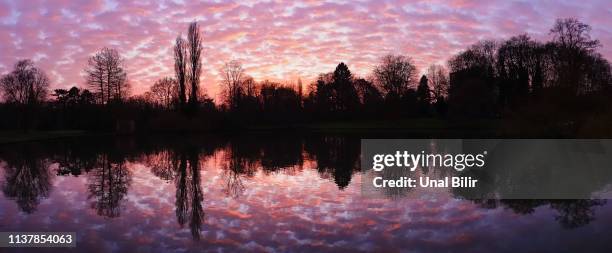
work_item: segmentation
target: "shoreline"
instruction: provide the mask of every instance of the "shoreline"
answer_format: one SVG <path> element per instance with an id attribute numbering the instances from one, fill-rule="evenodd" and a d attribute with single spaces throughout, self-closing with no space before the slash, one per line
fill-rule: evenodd
<path id="1" fill-rule="evenodd" d="M 65 130 L 43 131 L 32 131 L 26 132 L 19 130 L 10 130 L 8 131 L 0 131 L 0 145 L 29 142 L 51 140 L 67 138 L 76 137 L 89 136 L 98 135 L 101 133 L 97 133 L 83 130 Z"/>

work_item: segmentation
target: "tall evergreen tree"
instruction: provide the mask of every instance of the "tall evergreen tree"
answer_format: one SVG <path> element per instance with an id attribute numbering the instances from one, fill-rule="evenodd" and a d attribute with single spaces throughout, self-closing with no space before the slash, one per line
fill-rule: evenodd
<path id="1" fill-rule="evenodd" d="M 188 32 L 188 50 L 189 54 L 188 61 L 188 74 L 187 78 L 190 84 L 190 90 L 189 103 L 192 108 L 197 107 L 199 90 L 199 84 L 202 65 L 201 61 L 202 41 L 200 34 L 200 30 L 197 22 L 192 22 L 189 27 Z"/>

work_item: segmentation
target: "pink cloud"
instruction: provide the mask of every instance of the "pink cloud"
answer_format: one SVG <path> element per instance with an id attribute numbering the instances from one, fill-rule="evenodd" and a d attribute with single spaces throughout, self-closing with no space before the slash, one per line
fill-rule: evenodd
<path id="1" fill-rule="evenodd" d="M 10 14 L 11 9 L 10 8 L 8 4 L 3 2 L 0 2 L 0 19 L 2 19 L 7 18 Z"/>
<path id="2" fill-rule="evenodd" d="M 48 72 L 55 87 L 84 86 L 83 69 L 88 57 L 103 47 L 115 47 L 125 57 L 130 81 L 135 95 L 144 92 L 157 78 L 173 75 L 171 46 L 178 33 L 185 33 L 189 22 L 198 20 L 204 31 L 204 67 L 201 85 L 214 98 L 219 91 L 218 70 L 224 62 L 234 59 L 242 60 L 250 75 L 260 79 L 313 80 L 319 73 L 331 71 L 338 62 L 345 61 L 357 76 L 367 76 L 379 57 L 390 52 L 410 55 L 421 70 L 434 63 L 444 63 L 454 53 L 481 39 L 503 39 L 524 31 L 538 39 L 548 39 L 548 30 L 557 17 L 576 17 L 593 26 L 592 36 L 601 41 L 604 47 L 599 50 L 608 59 L 612 58 L 612 31 L 609 27 L 612 15 L 612 3 L 608 1 L 597 1 L 579 4 L 566 1 L 523 2 L 454 0 L 450 1 L 391 1 L 382 3 L 378 1 L 353 2 L 323 1 L 303 1 L 286 3 L 253 1 L 206 3 L 163 1 L 126 2 L 122 1 L 90 1 L 86 3 L 60 0 L 47 3 L 32 1 L 0 2 L 0 71 L 5 71 L 20 58 L 38 58 L 38 64 Z"/>

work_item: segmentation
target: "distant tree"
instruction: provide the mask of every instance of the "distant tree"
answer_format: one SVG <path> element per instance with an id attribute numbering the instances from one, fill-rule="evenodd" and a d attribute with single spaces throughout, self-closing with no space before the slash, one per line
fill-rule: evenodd
<path id="1" fill-rule="evenodd" d="M 200 29 L 197 22 L 192 22 L 189 27 L 188 32 L 187 41 L 188 45 L 189 57 L 188 79 L 191 85 L 189 101 L 190 105 L 195 108 L 198 102 L 199 83 L 202 66 L 201 60 L 202 44 L 202 40 L 200 34 Z"/>
<path id="2" fill-rule="evenodd" d="M 100 54 L 95 54 L 88 59 L 88 66 L 85 71 L 87 76 L 86 79 L 87 84 L 95 91 L 96 99 L 99 104 L 104 104 L 106 101 L 108 90 L 107 90 L 105 69 L 103 56 Z"/>
<path id="3" fill-rule="evenodd" d="M 120 56 L 116 50 L 112 49 L 105 52 L 107 63 L 106 67 L 107 69 L 107 84 L 109 88 L 114 88 L 114 91 L 111 91 L 112 95 L 117 101 L 121 101 L 129 96 L 129 83 L 127 77 L 127 73 L 124 68 L 123 63 L 124 59 Z"/>
<path id="4" fill-rule="evenodd" d="M 180 34 L 179 36 L 177 36 L 174 48 L 174 64 L 175 74 L 178 85 L 178 96 L 179 106 L 181 109 L 185 109 L 186 101 L 187 101 L 186 94 L 187 68 L 187 43 Z"/>
<path id="5" fill-rule="evenodd" d="M 256 87 L 256 83 L 252 76 L 245 76 L 241 86 L 243 87 L 244 91 L 244 95 L 248 97 L 255 97 L 257 94 Z"/>
<path id="6" fill-rule="evenodd" d="M 85 89 L 81 91 L 80 100 L 80 104 L 85 105 L 90 105 L 95 103 L 95 97 L 93 93 L 86 89 Z"/>
<path id="7" fill-rule="evenodd" d="M 95 96 L 87 89 L 80 89 L 77 87 L 73 87 L 67 90 L 65 89 L 55 89 L 52 95 L 55 99 L 53 106 L 54 112 L 57 112 L 55 122 L 59 128 L 81 129 L 87 125 L 87 122 L 92 122 L 88 124 L 94 124 L 93 122 L 100 119 L 100 115 L 92 115 L 91 113 L 96 100 Z"/>
<path id="8" fill-rule="evenodd" d="M 370 102 L 376 101 L 377 100 L 382 99 L 382 95 L 378 88 L 370 81 L 362 78 L 358 78 L 354 80 L 355 86 L 361 103 L 363 104 L 367 104 Z"/>
<path id="9" fill-rule="evenodd" d="M 437 101 L 441 98 L 445 98 L 448 94 L 448 88 L 449 84 L 448 79 L 448 74 L 446 70 L 443 66 L 433 64 L 429 67 L 426 75 L 430 85 L 432 94 L 433 95 L 433 99 Z"/>
<path id="10" fill-rule="evenodd" d="M 262 110 L 267 121 L 268 120 L 273 120 L 277 121 L 281 119 L 286 122 L 296 118 L 301 109 L 301 102 L 298 93 L 293 89 L 289 87 L 284 87 L 277 83 L 266 81 L 261 84 L 260 94 L 259 96 L 261 100 Z"/>
<path id="11" fill-rule="evenodd" d="M 51 95 L 54 97 L 56 97 L 56 101 L 62 104 L 65 104 L 67 100 L 68 94 L 68 90 L 64 89 L 55 89 L 53 94 Z"/>
<path id="12" fill-rule="evenodd" d="M 346 112 L 355 110 L 359 104 L 359 99 L 356 91 L 352 81 L 352 75 L 348 67 L 345 63 L 341 62 L 336 68 L 332 75 L 333 81 L 332 85 L 334 97 L 333 98 L 334 110 L 340 112 Z"/>
<path id="13" fill-rule="evenodd" d="M 13 71 L 5 75 L 0 78 L 0 85 L 4 99 L 8 103 L 14 103 L 20 105 L 36 105 L 45 101 L 49 84 L 49 79 L 43 71 L 35 66 L 33 62 L 29 60 L 20 60 L 15 65 Z"/>
<path id="14" fill-rule="evenodd" d="M 107 104 L 114 100 L 120 101 L 127 97 L 128 87 L 127 74 L 123 66 L 123 59 L 115 49 L 107 48 L 103 48 L 103 49 L 91 57 L 90 57 L 85 71 L 87 75 L 87 82 L 93 89 L 97 91 L 99 98 L 99 103 L 103 104 Z"/>
<path id="15" fill-rule="evenodd" d="M 152 91 L 147 91 L 139 95 L 133 96 L 130 98 L 130 102 L 146 107 L 153 105 L 160 105 L 160 103 L 155 96 Z"/>
<path id="16" fill-rule="evenodd" d="M 381 88 L 384 90 L 387 96 L 403 96 L 415 82 L 416 68 L 411 58 L 406 56 L 396 55 L 387 55 L 382 58 L 380 64 L 374 68 L 374 75 Z"/>
<path id="17" fill-rule="evenodd" d="M 49 80 L 45 73 L 40 69 L 34 66 L 33 62 L 29 60 L 21 60 L 16 63 L 13 71 L 5 75 L 0 78 L 0 86 L 5 102 L 11 104 L 16 105 L 19 112 L 18 115 L 21 127 L 25 132 L 32 126 L 32 121 L 36 119 L 35 112 L 40 104 L 46 100 L 48 85 L 49 87 Z"/>
<path id="18" fill-rule="evenodd" d="M 52 95 L 55 99 L 56 102 L 65 106 L 69 106 L 88 105 L 95 103 L 95 98 L 93 94 L 89 90 L 85 89 L 80 89 L 77 87 L 73 87 L 68 90 L 64 89 L 55 89 Z"/>
<path id="19" fill-rule="evenodd" d="M 344 62 L 340 62 L 337 66 L 333 73 L 332 77 L 334 82 L 345 83 L 349 83 L 352 79 L 352 74 L 348 68 L 348 67 Z"/>
<path id="20" fill-rule="evenodd" d="M 220 74 L 222 78 L 222 83 L 224 91 L 226 98 L 226 104 L 229 106 L 230 110 L 236 109 L 239 100 L 242 95 L 243 91 L 242 86 L 244 79 L 244 70 L 241 63 L 236 60 L 232 60 L 232 61 L 225 63 L 220 70 Z"/>
<path id="21" fill-rule="evenodd" d="M 429 67 L 426 74 L 431 88 L 432 100 L 435 110 L 438 116 L 445 116 L 448 108 L 447 104 L 447 100 L 449 88 L 448 72 L 443 66 L 434 64 Z"/>
<path id="22" fill-rule="evenodd" d="M 450 72 L 456 72 L 476 68 L 480 68 L 486 71 L 485 75 L 492 77 L 495 73 L 495 66 L 496 58 L 495 56 L 497 51 L 498 45 L 495 41 L 491 41 L 485 40 L 476 43 L 466 50 L 453 57 L 449 61 Z"/>
<path id="23" fill-rule="evenodd" d="M 418 98 L 420 101 L 429 102 L 431 98 L 431 91 L 430 91 L 428 79 L 426 75 L 422 75 L 421 80 L 420 78 L 419 84 L 417 88 L 417 94 Z"/>
<path id="24" fill-rule="evenodd" d="M 364 111 L 367 113 L 372 114 L 379 113 L 381 107 L 384 101 L 382 94 L 376 87 L 372 82 L 362 78 L 356 78 L 354 82 L 355 87 Z"/>
<path id="25" fill-rule="evenodd" d="M 259 112 L 260 106 L 260 102 L 258 96 L 258 89 L 256 81 L 251 77 L 245 74 L 244 74 L 240 81 L 239 86 L 233 93 L 233 97 L 232 101 L 233 105 L 231 107 L 234 113 L 239 113 L 242 120 L 254 120 Z"/>
<path id="26" fill-rule="evenodd" d="M 495 62 L 495 56 L 497 49 L 497 43 L 490 41 L 482 41 L 473 45 L 468 49 L 451 58 L 448 64 L 451 70 L 448 103 L 451 114 L 456 116 L 479 117 L 489 117 L 494 116 L 497 110 L 496 105 L 498 98 L 496 94 L 497 88 Z"/>
<path id="27" fill-rule="evenodd" d="M 55 100 L 65 108 L 69 106 L 72 106 L 80 104 L 81 100 L 80 93 L 81 93 L 80 89 L 76 87 L 72 87 L 72 88 L 68 90 L 62 89 L 55 89 L 53 94 L 52 95 L 57 99 Z"/>
<path id="28" fill-rule="evenodd" d="M 178 88 L 177 87 L 177 83 L 175 79 L 170 77 L 166 77 L 161 79 L 157 80 L 150 90 L 154 101 L 169 109 L 176 100 Z"/>
<path id="29" fill-rule="evenodd" d="M 551 28 L 550 32 L 554 37 L 553 41 L 557 43 L 562 47 L 568 49 L 574 49 L 591 51 L 600 46 L 599 41 L 591 39 L 590 35 L 591 27 L 587 24 L 581 22 L 574 18 L 567 18 L 563 19 L 557 19 L 553 28 Z"/>
<path id="30" fill-rule="evenodd" d="M 298 78 L 297 83 L 297 90 L 299 95 L 300 101 L 303 99 L 303 86 L 301 78 Z"/>
<path id="31" fill-rule="evenodd" d="M 598 40 L 591 39 L 590 35 L 591 27 L 573 18 L 567 18 L 565 19 L 558 19 L 550 32 L 553 36 L 553 40 L 549 45 L 549 51 L 552 57 L 556 76 L 553 85 L 561 87 L 566 91 L 572 94 L 583 92 L 586 84 L 584 81 L 585 75 L 589 70 L 588 68 L 595 49 L 601 45 Z"/>
<path id="32" fill-rule="evenodd" d="M 311 113 L 315 114 L 318 118 L 324 118 L 328 117 L 328 113 L 334 108 L 334 104 L 335 96 L 332 84 L 333 80 L 332 73 L 328 73 L 324 74 L 320 74 L 315 82 L 310 85 L 310 91 L 308 96 L 304 102 L 304 108 Z"/>
<path id="33" fill-rule="evenodd" d="M 586 75 L 587 85 L 585 88 L 585 92 L 591 92 L 602 91 L 608 94 L 612 94 L 612 76 L 610 63 L 600 54 L 593 54 L 587 62 L 587 71 Z"/>
<path id="34" fill-rule="evenodd" d="M 421 115 L 425 115 L 428 114 L 429 108 L 429 106 L 431 102 L 431 93 L 427 77 L 423 75 L 420 80 L 416 92 L 417 99 L 419 104 L 419 108 Z"/>
<path id="35" fill-rule="evenodd" d="M 539 43 L 533 41 L 526 35 L 518 35 L 502 43 L 498 50 L 497 57 L 497 61 L 496 65 L 499 87 L 500 106 L 505 107 L 513 107 L 527 98 L 532 86 L 542 86 L 538 83 L 543 79 L 543 73 L 541 70 L 541 56 L 540 52 L 542 47 Z"/>
<path id="36" fill-rule="evenodd" d="M 77 87 L 73 87 L 68 90 L 67 98 L 69 104 L 79 104 L 81 101 L 81 90 Z"/>

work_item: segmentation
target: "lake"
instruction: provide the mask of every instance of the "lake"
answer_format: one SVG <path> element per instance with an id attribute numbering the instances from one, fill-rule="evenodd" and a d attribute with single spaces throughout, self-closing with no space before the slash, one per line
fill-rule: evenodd
<path id="1" fill-rule="evenodd" d="M 389 252 L 605 252 L 612 248 L 612 205 L 604 200 L 466 200 L 453 193 L 405 197 L 401 192 L 388 192 L 377 199 L 361 193 L 360 136 L 333 135 L 284 136 L 280 135 L 211 136 L 99 137 L 65 139 L 56 141 L 23 143 L 0 146 L 0 231 L 48 231 L 77 232 L 77 250 L 91 252 L 198 252 L 202 251 L 249 252 L 353 252 L 366 251 Z M 56 247 L 57 253 L 71 251 Z"/>

